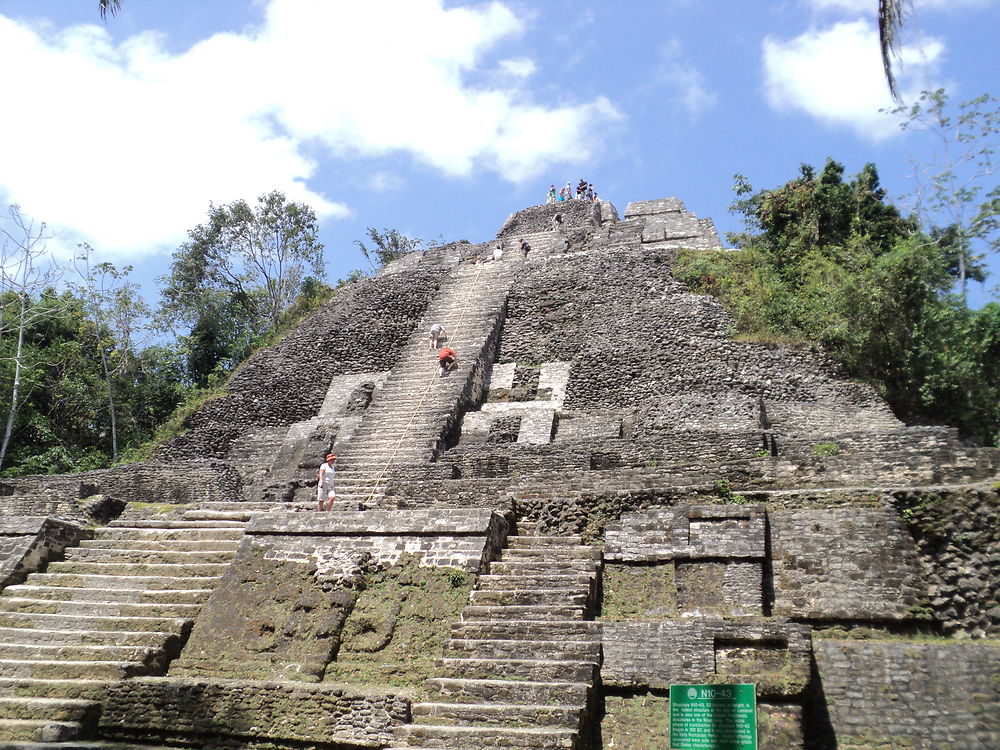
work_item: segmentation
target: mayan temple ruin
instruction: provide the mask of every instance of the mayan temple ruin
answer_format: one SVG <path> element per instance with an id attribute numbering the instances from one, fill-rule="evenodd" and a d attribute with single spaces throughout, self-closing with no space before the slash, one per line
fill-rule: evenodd
<path id="1" fill-rule="evenodd" d="M 695 217 L 677 198 L 631 202 L 620 216 L 613 204 L 581 201 L 530 207 L 508 216 L 493 240 L 455 242 L 404 256 L 373 278 L 351 282 L 277 346 L 254 354 L 150 461 L 80 474 L 0 480 L 3 587 L 0 597 L 0 748 L 225 748 L 283 750 L 372 748 L 667 749 L 670 684 L 756 683 L 759 748 L 778 750 L 997 750 L 1000 746 L 1000 450 L 969 445 L 950 427 L 904 425 L 871 386 L 849 381 L 822 352 L 735 340 L 730 316 L 715 298 L 693 294 L 671 274 L 678 247 L 725 253 L 712 221 Z M 337 499 L 331 512 L 316 512 L 316 470 L 328 452 L 337 454 Z M 442 378 L 426 337 L 432 323 L 442 324 L 460 365 Z"/>

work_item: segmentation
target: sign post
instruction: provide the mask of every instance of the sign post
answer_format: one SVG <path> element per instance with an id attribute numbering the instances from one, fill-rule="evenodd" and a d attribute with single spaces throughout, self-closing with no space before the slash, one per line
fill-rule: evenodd
<path id="1" fill-rule="evenodd" d="M 670 686 L 670 750 L 757 750 L 757 732 L 755 684 L 728 684 L 700 685 L 678 684 Z"/>

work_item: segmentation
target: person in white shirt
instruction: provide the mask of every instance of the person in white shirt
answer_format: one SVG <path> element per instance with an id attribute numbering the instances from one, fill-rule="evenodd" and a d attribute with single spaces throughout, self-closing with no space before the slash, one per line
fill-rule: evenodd
<path id="1" fill-rule="evenodd" d="M 318 506 L 318 511 L 331 510 L 336 498 L 336 492 L 334 486 L 336 471 L 335 466 L 336 456 L 332 454 L 328 454 L 325 461 L 320 467 L 318 473 L 317 498 Z"/>
<path id="2" fill-rule="evenodd" d="M 439 341 L 445 337 L 445 328 L 439 323 L 435 323 L 430 327 L 429 337 L 430 349 L 434 350 L 440 347 Z"/>

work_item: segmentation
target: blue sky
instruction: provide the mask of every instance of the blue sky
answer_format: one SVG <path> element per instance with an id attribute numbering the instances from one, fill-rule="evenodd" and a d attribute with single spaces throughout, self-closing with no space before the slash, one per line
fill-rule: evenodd
<path id="1" fill-rule="evenodd" d="M 828 155 L 842 162 L 850 175 L 873 160 L 893 200 L 914 191 L 909 158 L 927 154 L 933 143 L 926 136 L 902 133 L 879 109 L 890 105 L 878 57 L 874 0 L 656 0 L 459 3 L 439 0 L 169 0 L 124 0 L 123 12 L 102 24 L 95 0 L 0 0 L 0 67 L 4 72 L 4 111 L 0 122 L 0 203 L 14 203 L 56 232 L 52 247 L 63 252 L 87 240 L 102 258 L 134 265 L 148 292 L 189 229 L 204 219 L 209 203 L 253 198 L 274 188 L 312 205 L 320 216 L 329 277 L 334 280 L 365 264 L 353 244 L 368 226 L 391 227 L 421 238 L 489 240 L 512 211 L 543 201 L 547 186 L 586 178 L 622 212 L 629 201 L 675 196 L 724 231 L 741 229 L 728 210 L 734 173 L 742 173 L 759 189 L 791 180 L 802 161 L 821 166 Z M 957 102 L 987 92 L 1000 95 L 1000 0 L 918 0 L 904 36 L 901 88 L 910 100 L 922 89 L 944 86 Z M 993 256 L 994 279 L 972 290 L 971 302 L 983 305 L 1000 278 L 1000 262 Z"/>

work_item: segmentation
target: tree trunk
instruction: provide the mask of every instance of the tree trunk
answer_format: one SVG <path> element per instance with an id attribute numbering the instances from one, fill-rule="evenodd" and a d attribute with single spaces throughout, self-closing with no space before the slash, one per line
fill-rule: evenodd
<path id="1" fill-rule="evenodd" d="M 18 410 L 18 405 L 21 375 L 23 364 L 23 351 L 27 294 L 22 294 L 19 317 L 18 336 L 15 357 L 15 369 L 11 399 L 11 405 L 7 416 L 3 439 L 0 445 L 0 467 L 2 467 L 8 450 L 15 420 Z"/>

